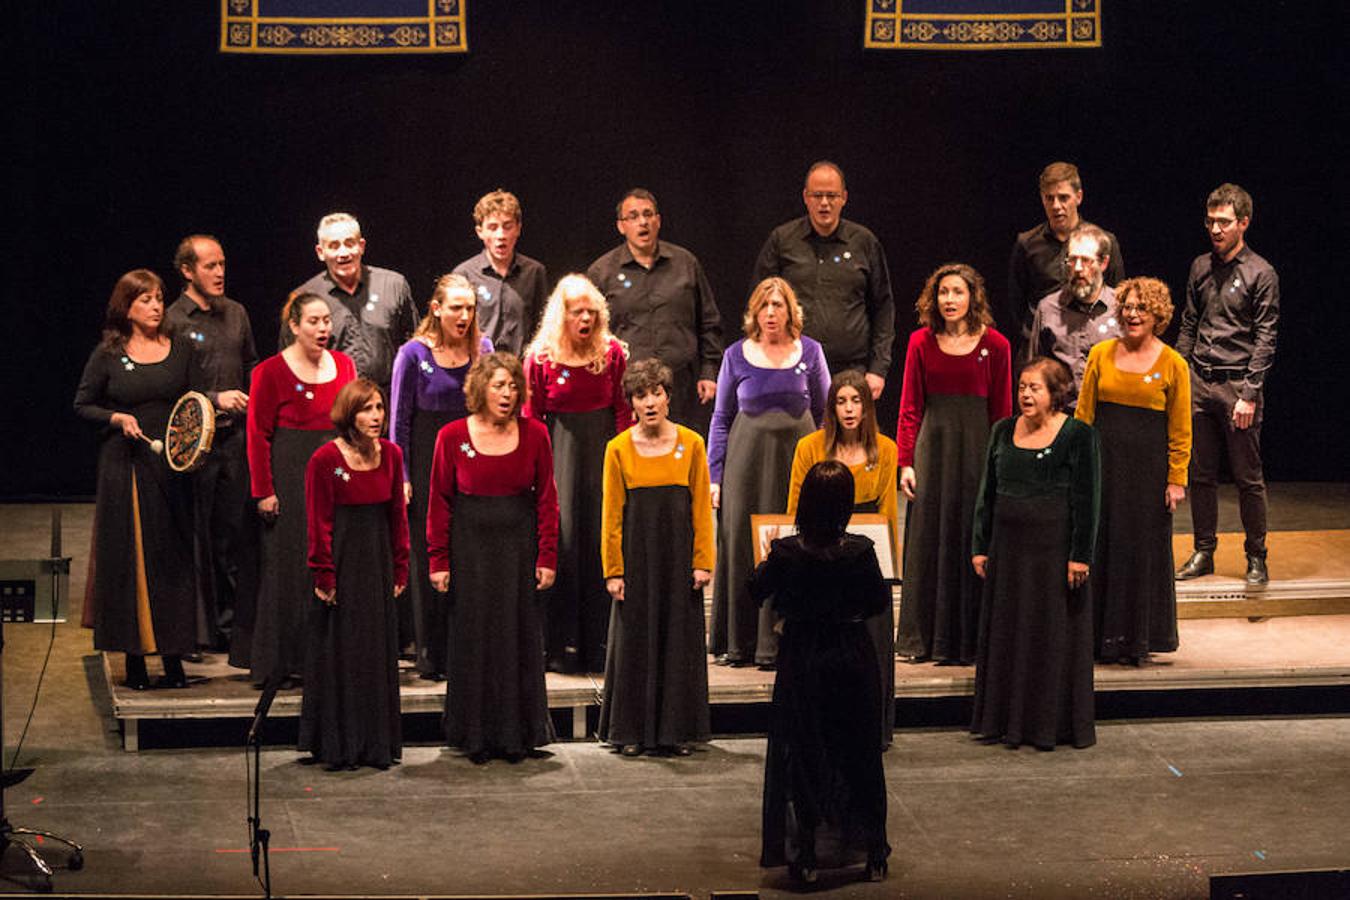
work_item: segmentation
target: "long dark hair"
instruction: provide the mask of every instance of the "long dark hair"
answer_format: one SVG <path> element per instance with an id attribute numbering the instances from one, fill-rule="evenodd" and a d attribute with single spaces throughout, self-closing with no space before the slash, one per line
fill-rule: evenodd
<path id="1" fill-rule="evenodd" d="M 878 458 L 877 437 L 878 429 L 875 406 L 870 389 L 863 375 L 853 370 L 845 370 L 834 377 L 829 390 L 823 424 L 826 458 L 833 458 L 840 440 L 842 430 L 838 420 L 837 401 L 839 391 L 845 387 L 853 387 L 861 398 L 863 413 L 859 426 L 859 435 L 868 465 L 876 465 Z"/>
<path id="2" fill-rule="evenodd" d="M 115 284 L 107 306 L 101 344 L 107 350 L 119 350 L 124 346 L 131 333 L 129 311 L 132 305 L 141 294 L 157 289 L 163 297 L 164 286 L 161 279 L 153 271 L 141 268 L 129 271 L 121 276 Z M 160 333 L 168 333 L 161 322 Z"/>
<path id="3" fill-rule="evenodd" d="M 802 484 L 796 515 L 796 525 L 805 542 L 812 545 L 823 546 L 837 542 L 843 535 L 853 511 L 854 499 L 854 479 L 848 467 L 836 460 L 826 460 L 812 465 Z"/>

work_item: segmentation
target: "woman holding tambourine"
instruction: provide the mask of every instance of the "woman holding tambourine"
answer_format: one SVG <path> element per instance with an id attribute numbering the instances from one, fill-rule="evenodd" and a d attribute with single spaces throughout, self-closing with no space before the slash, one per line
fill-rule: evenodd
<path id="1" fill-rule="evenodd" d="M 171 339 L 161 328 L 164 310 L 162 281 L 151 271 L 138 268 L 125 274 L 117 281 L 107 306 L 103 338 L 87 361 L 73 404 L 78 416 L 105 426 L 99 456 L 93 554 L 94 645 L 98 650 L 126 652 L 126 686 L 139 691 L 150 687 L 145 656 L 160 654 L 165 676 L 156 683 L 161 687 L 187 687 L 180 657 L 196 648 L 190 484 L 171 469 L 160 451 L 170 414 L 178 397 L 189 390 L 193 377 L 193 353 L 185 342 Z"/>
<path id="2" fill-rule="evenodd" d="M 260 684 L 274 677 L 285 687 L 292 687 L 303 666 L 303 632 L 305 612 L 312 595 L 312 583 L 307 561 L 307 533 L 304 479 L 306 464 L 314 452 L 334 435 L 330 412 L 339 390 L 356 377 L 354 364 L 347 355 L 326 349 L 332 334 L 331 313 L 326 301 L 316 294 L 293 294 L 283 309 L 282 320 L 296 338 L 292 344 L 255 367 L 252 374 L 247 421 L 248 455 L 252 491 L 263 524 L 262 574 L 251 648 L 252 679 Z"/>

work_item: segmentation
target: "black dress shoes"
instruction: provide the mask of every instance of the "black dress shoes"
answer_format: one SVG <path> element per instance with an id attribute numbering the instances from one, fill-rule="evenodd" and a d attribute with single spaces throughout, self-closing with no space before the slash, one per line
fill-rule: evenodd
<path id="1" fill-rule="evenodd" d="M 1248 554 L 1247 559 L 1247 568 L 1245 578 L 1246 584 L 1250 586 L 1265 586 L 1269 580 L 1265 557 Z"/>
<path id="2" fill-rule="evenodd" d="M 127 653 L 126 658 L 126 679 L 123 685 L 135 691 L 144 691 L 151 687 L 144 656 Z"/>
<path id="3" fill-rule="evenodd" d="M 1177 580 L 1186 580 L 1214 573 L 1213 552 L 1204 550 L 1196 550 L 1177 572 L 1175 576 Z"/>

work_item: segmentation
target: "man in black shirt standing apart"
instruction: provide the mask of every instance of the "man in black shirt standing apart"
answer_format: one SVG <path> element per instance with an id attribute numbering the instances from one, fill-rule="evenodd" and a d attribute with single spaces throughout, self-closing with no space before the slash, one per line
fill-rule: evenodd
<path id="1" fill-rule="evenodd" d="M 654 357 L 670 368 L 674 377 L 669 418 L 706 435 L 708 422 L 707 405 L 713 400 L 723 347 L 719 310 L 699 260 L 689 250 L 659 239 L 661 220 L 655 196 L 643 188 L 632 188 L 623 196 L 616 209 L 616 227 L 625 242 L 592 262 L 586 275 L 605 296 L 611 313 L 611 331 L 628 344 L 631 361 Z"/>
<path id="2" fill-rule="evenodd" d="M 1008 287 L 1005 306 L 997 315 L 997 326 L 1011 342 L 1014 360 L 1024 359 L 1031 335 L 1031 322 L 1038 302 L 1048 294 L 1065 286 L 1071 273 L 1066 266 L 1066 246 L 1069 234 L 1083 222 L 1078 211 L 1083 198 L 1081 178 L 1077 166 L 1066 162 L 1054 162 L 1044 168 L 1039 177 L 1039 190 L 1046 221 L 1018 235 L 1010 257 Z M 1119 242 L 1111 232 L 1103 230 L 1108 243 L 1101 251 L 1107 260 L 1102 276 L 1105 284 L 1113 288 L 1123 277 L 1124 269 Z"/>
<path id="3" fill-rule="evenodd" d="M 1262 396 L 1265 377 L 1273 362 L 1279 313 L 1279 282 L 1274 267 L 1244 244 L 1252 212 L 1252 198 L 1240 186 L 1225 183 L 1209 194 L 1205 221 L 1213 251 L 1194 259 L 1188 279 L 1177 349 L 1190 365 L 1192 386 L 1193 442 L 1190 470 L 1194 552 L 1176 575 L 1183 580 L 1214 572 L 1213 554 L 1217 544 L 1217 487 L 1220 457 L 1226 453 L 1239 494 L 1239 511 L 1245 534 L 1246 582 L 1254 587 L 1266 584 L 1269 578 L 1266 563 L 1266 492 L 1260 455 L 1260 428 L 1264 406 Z"/>
<path id="4" fill-rule="evenodd" d="M 455 266 L 454 273 L 465 275 L 474 286 L 477 298 L 476 315 L 481 333 L 491 339 L 495 350 L 521 355 L 532 338 L 548 295 L 548 280 L 545 267 L 539 262 L 515 251 L 522 229 L 522 208 L 515 195 L 500 188 L 479 198 L 474 210 L 475 231 L 485 250 Z"/>
<path id="5" fill-rule="evenodd" d="M 843 171 L 836 163 L 821 160 L 810 165 L 802 194 L 808 215 L 775 227 L 761 250 L 754 269 L 755 283 L 769 276 L 782 276 L 796 291 L 804 316 L 804 332 L 822 344 L 831 374 L 848 369 L 863 372 L 874 399 L 880 396 L 890 364 L 895 332 L 894 304 L 884 249 L 870 229 L 840 217 L 848 198 Z"/>
<path id="6" fill-rule="evenodd" d="M 352 358 L 359 375 L 377 383 L 388 399 L 394 357 L 400 346 L 410 338 L 418 322 L 416 309 L 407 280 L 396 271 L 363 265 L 363 256 L 366 245 L 358 221 L 348 213 L 336 212 L 322 218 L 317 229 L 316 254 L 326 269 L 297 288 L 297 292 L 317 294 L 327 300 L 332 316 L 332 338 L 328 348 L 344 352 Z M 282 325 L 279 346 L 284 347 L 293 339 L 289 328 Z"/>
<path id="7" fill-rule="evenodd" d="M 248 313 L 242 305 L 225 296 L 225 256 L 219 242 L 209 235 L 193 234 L 180 241 L 173 262 L 185 282 L 181 294 L 165 313 L 165 320 L 176 336 L 189 340 L 205 380 L 204 389 L 217 411 L 212 448 L 201 467 L 192 473 L 194 489 L 194 551 L 197 573 L 197 643 L 206 648 L 225 649 L 238 613 L 247 618 L 251 601 L 252 579 L 247 566 L 256 558 L 245 551 L 245 527 L 252 504 L 245 448 L 245 417 L 249 398 L 245 391 L 258 358 Z"/>

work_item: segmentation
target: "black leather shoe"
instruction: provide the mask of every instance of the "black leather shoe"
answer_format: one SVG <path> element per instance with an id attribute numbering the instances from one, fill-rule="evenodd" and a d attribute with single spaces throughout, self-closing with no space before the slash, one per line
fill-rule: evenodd
<path id="1" fill-rule="evenodd" d="M 814 859 L 804 860 L 800 859 L 789 864 L 789 873 L 793 881 L 801 885 L 812 885 L 817 882 L 818 874 Z"/>
<path id="2" fill-rule="evenodd" d="M 1214 573 L 1213 551 L 1195 550 L 1190 557 L 1176 573 L 1175 578 L 1179 580 L 1186 580 Z"/>
<path id="3" fill-rule="evenodd" d="M 1248 554 L 1247 559 L 1247 568 L 1245 578 L 1246 584 L 1250 586 L 1264 586 L 1268 583 L 1269 578 L 1265 557 Z"/>
<path id="4" fill-rule="evenodd" d="M 643 747 L 639 744 L 634 743 L 624 745 L 621 749 L 621 756 L 632 758 L 641 756 L 643 752 Z"/>
<path id="5" fill-rule="evenodd" d="M 123 686 L 136 691 L 145 691 L 151 686 L 147 671 L 144 656 L 132 654 L 126 654 L 126 679 Z"/>
<path id="6" fill-rule="evenodd" d="M 878 860 L 869 860 L 866 865 L 865 873 L 867 882 L 879 882 L 885 880 L 888 873 L 888 864 L 887 859 L 883 858 Z"/>

